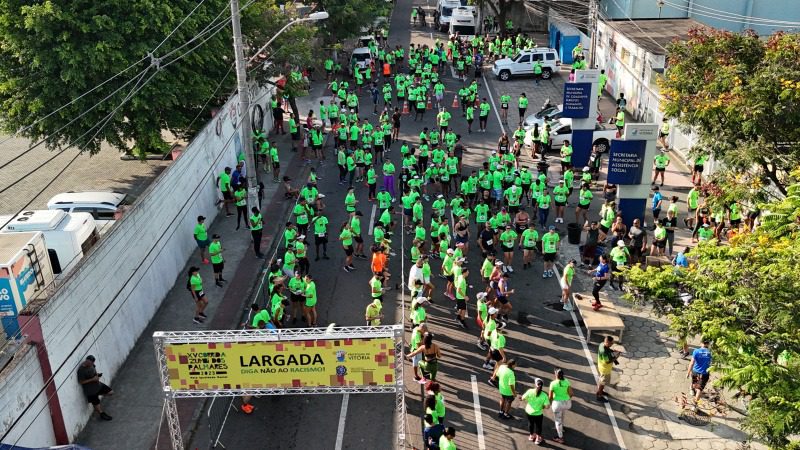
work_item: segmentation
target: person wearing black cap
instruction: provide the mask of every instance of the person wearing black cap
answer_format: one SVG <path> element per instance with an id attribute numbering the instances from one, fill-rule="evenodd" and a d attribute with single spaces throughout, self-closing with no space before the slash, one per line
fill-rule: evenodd
<path id="1" fill-rule="evenodd" d="M 100 396 L 108 396 L 113 395 L 113 391 L 109 386 L 99 381 L 103 374 L 96 371 L 95 362 L 96 360 L 94 356 L 88 355 L 78 368 L 77 373 L 77 379 L 82 388 L 87 399 L 102 420 L 111 421 L 112 417 L 104 411 L 100 403 Z"/>

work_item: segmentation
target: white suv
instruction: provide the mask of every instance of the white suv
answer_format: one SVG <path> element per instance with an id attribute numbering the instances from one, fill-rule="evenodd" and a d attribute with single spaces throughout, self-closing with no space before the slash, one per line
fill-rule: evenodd
<path id="1" fill-rule="evenodd" d="M 534 48 L 520 51 L 514 58 L 505 58 L 495 61 L 492 68 L 492 73 L 503 81 L 507 81 L 513 76 L 533 75 L 533 63 L 538 60 L 542 62 L 542 79 L 550 79 L 553 73 L 559 71 L 561 62 L 555 49 L 549 48 Z"/>

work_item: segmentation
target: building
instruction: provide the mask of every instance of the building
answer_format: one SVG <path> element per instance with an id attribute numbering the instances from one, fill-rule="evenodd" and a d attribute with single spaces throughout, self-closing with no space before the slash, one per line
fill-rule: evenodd
<path id="1" fill-rule="evenodd" d="M 605 70 L 608 77 L 606 88 L 607 93 L 617 99 L 622 92 L 627 100 L 627 110 L 636 122 L 653 123 L 661 123 L 662 115 L 659 107 L 660 97 L 657 79 L 664 74 L 666 63 L 666 47 L 672 40 L 685 38 L 689 29 L 703 25 L 692 19 L 657 19 L 655 20 L 639 20 L 599 21 L 598 26 L 596 58 L 597 68 Z M 684 160 L 689 149 L 694 145 L 695 139 L 692 133 L 683 133 L 673 124 L 669 139 L 670 146 L 680 153 Z"/>
<path id="2" fill-rule="evenodd" d="M 779 30 L 800 32 L 800 2 L 792 0 L 599 0 L 601 17 L 608 20 L 671 19 L 693 19 L 705 25 L 734 32 L 741 32 L 748 29 L 753 29 L 760 35 L 769 35 Z"/>

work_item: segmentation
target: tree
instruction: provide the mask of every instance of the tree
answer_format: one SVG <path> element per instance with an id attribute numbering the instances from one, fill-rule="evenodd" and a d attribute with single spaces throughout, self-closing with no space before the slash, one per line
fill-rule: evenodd
<path id="1" fill-rule="evenodd" d="M 318 0 L 316 3 L 319 10 L 328 11 L 330 16 L 320 27 L 326 35 L 327 43 L 336 43 L 348 38 L 356 37 L 362 34 L 362 28 L 371 27 L 374 19 L 379 16 L 386 15 L 388 11 L 387 3 L 380 0 Z"/>
<path id="2" fill-rule="evenodd" d="M 290 4 L 286 4 L 283 10 L 272 0 L 261 0 L 254 9 L 248 21 L 250 31 L 245 38 L 248 50 L 244 56 L 249 59 L 255 56 L 255 60 L 248 68 L 248 75 L 261 85 L 269 84 L 279 88 L 278 95 L 286 95 L 296 117 L 300 117 L 296 102 L 296 98 L 308 95 L 309 82 L 301 77 L 302 70 L 313 66 L 315 61 L 319 59 L 319 54 L 315 53 L 318 29 L 316 24 L 305 22 L 292 25 L 281 34 L 276 36 L 276 33 L 292 20 L 299 17 L 298 11 Z M 252 54 L 261 47 L 275 35 L 275 41 L 259 55 Z M 279 84 L 275 82 L 275 78 L 281 78 L 286 82 Z"/>
<path id="3" fill-rule="evenodd" d="M 715 241 L 701 244 L 690 252 L 690 267 L 682 271 L 673 268 L 635 267 L 627 272 L 631 292 L 625 296 L 631 301 L 652 303 L 657 313 L 669 315 L 671 332 L 681 339 L 702 335 L 712 341 L 713 370 L 719 374 L 718 385 L 741 393 L 750 398 L 744 428 L 756 438 L 765 441 L 774 449 L 800 449 L 800 373 L 800 275 L 800 183 L 786 187 L 788 196 L 783 200 L 763 205 L 763 224 L 753 232 L 740 234 L 730 239 L 730 245 L 720 245 Z M 684 296 L 691 296 L 691 301 L 685 305 Z M 796 170 L 792 175 L 800 177 Z"/>
<path id="4" fill-rule="evenodd" d="M 782 193 L 786 194 L 786 187 L 794 181 L 790 176 L 791 170 L 800 165 L 800 45 L 800 34 L 776 33 L 764 41 L 751 31 L 741 34 L 703 28 L 690 30 L 688 39 L 674 42 L 668 48 L 668 66 L 666 76 L 659 81 L 663 98 L 661 105 L 666 117 L 677 119 L 680 125 L 689 127 L 698 133 L 701 148 L 738 173 L 750 173 L 771 183 Z"/>
<path id="5" fill-rule="evenodd" d="M 223 27 L 220 32 L 200 33 L 222 12 L 216 23 L 224 24 L 229 16 L 226 0 L 206 0 L 152 56 L 164 58 L 159 62 L 146 56 L 197 6 L 197 1 L 183 0 L 156 3 L 151 0 L 107 1 L 35 2 L 20 0 L 0 0 L 0 87 L 0 121 L 4 130 L 8 132 L 24 129 L 22 134 L 34 140 L 45 139 L 49 148 L 77 146 L 93 153 L 98 151 L 103 140 L 122 151 L 139 153 L 166 150 L 167 146 L 162 136 L 164 129 L 183 134 L 229 69 L 232 50 L 230 27 Z M 73 103 L 67 104 L 129 66 L 129 70 Z M 235 80 L 232 72 L 225 80 L 225 87 L 232 87 Z M 85 115 L 69 124 L 75 118 L 91 108 Z M 58 113 L 48 116 L 50 112 L 63 107 Z M 200 38 L 181 48 L 194 37 Z M 109 99 L 95 107 L 107 95 Z M 129 94 L 134 95 L 123 104 Z"/>

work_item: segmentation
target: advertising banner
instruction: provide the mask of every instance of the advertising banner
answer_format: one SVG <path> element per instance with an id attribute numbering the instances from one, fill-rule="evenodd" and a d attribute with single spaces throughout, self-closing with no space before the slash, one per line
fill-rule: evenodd
<path id="1" fill-rule="evenodd" d="M 636 185 L 640 184 L 645 163 L 645 156 L 647 141 L 643 140 L 621 140 L 613 139 L 611 145 L 608 166 L 608 182 L 612 184 L 623 185 Z"/>
<path id="2" fill-rule="evenodd" d="M 589 118 L 591 113 L 590 105 L 591 101 L 592 83 L 585 82 L 583 83 L 577 83 L 566 83 L 564 86 L 563 113 L 563 117 L 570 118 Z"/>
<path id="3" fill-rule="evenodd" d="M 241 342 L 164 344 L 170 389 L 177 390 L 201 390 L 354 386 L 396 386 L 395 373 L 396 358 L 394 339 L 390 337 L 380 338 L 323 339 L 272 342 Z"/>

